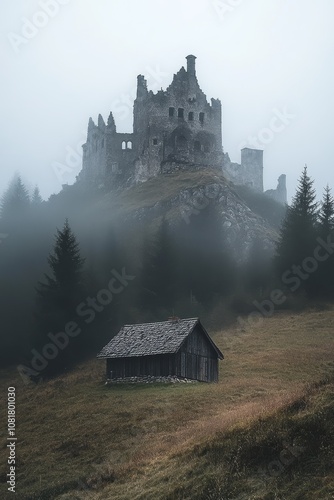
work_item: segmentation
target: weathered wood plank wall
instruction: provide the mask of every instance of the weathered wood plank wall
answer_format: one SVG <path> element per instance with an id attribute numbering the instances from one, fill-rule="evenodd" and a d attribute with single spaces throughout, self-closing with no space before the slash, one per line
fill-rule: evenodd
<path id="1" fill-rule="evenodd" d="M 216 351 L 198 326 L 189 336 L 181 347 L 178 353 L 161 355 L 107 359 L 107 378 L 111 378 L 138 377 L 147 375 L 156 376 L 162 376 L 175 375 L 181 377 L 208 382 L 218 382 L 218 359 Z"/>

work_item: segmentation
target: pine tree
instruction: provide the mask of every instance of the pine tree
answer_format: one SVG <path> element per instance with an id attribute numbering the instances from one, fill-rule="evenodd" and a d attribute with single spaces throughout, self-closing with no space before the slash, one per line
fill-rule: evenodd
<path id="1" fill-rule="evenodd" d="M 47 259 L 52 273 L 45 274 L 45 282 L 39 282 L 37 289 L 37 307 L 35 332 L 31 341 L 33 347 L 41 350 L 48 341 L 47 332 L 57 333 L 63 331 L 66 324 L 76 318 L 76 308 L 85 297 L 85 289 L 83 275 L 84 260 L 81 256 L 78 244 L 66 218 L 64 226 L 62 230 L 57 229 L 56 239 L 53 251 Z M 83 343 L 83 335 L 80 335 L 80 343 L 73 343 L 60 353 L 44 373 L 52 374 L 71 364 L 80 354 Z"/>
<path id="2" fill-rule="evenodd" d="M 316 244 L 317 230 L 318 204 L 317 205 L 315 190 L 313 186 L 314 182 L 308 175 L 306 165 L 298 183 L 297 190 L 290 207 L 288 207 L 286 215 L 281 227 L 280 238 L 277 247 L 277 254 L 276 263 L 280 275 L 291 268 L 294 265 L 301 265 L 304 259 L 308 257 L 312 257 Z M 309 279 L 303 282 L 302 288 L 310 290 L 312 281 Z"/>
<path id="3" fill-rule="evenodd" d="M 34 189 L 32 197 L 31 202 L 34 207 L 40 206 L 42 204 L 43 200 L 40 194 L 40 192 L 38 186 L 36 185 Z"/>
<path id="4" fill-rule="evenodd" d="M 334 199 L 331 193 L 331 190 L 327 184 L 324 192 L 321 209 L 319 215 L 320 234 L 324 239 L 333 232 L 334 228 Z"/>
<path id="5" fill-rule="evenodd" d="M 51 277 L 49 274 L 45 274 L 46 283 L 39 283 L 39 292 L 43 297 L 51 296 L 59 301 L 58 305 L 69 306 L 75 302 L 83 287 L 83 277 L 82 268 L 85 260 L 80 256 L 79 246 L 73 233 L 72 232 L 67 219 L 62 230 L 57 229 L 57 233 L 56 240 L 53 252 L 48 258 L 48 263 L 52 272 Z"/>
<path id="6" fill-rule="evenodd" d="M 334 199 L 331 193 L 331 190 L 327 184 L 324 192 L 321 209 L 319 215 L 319 235 L 323 240 L 327 241 L 328 237 L 334 238 Z M 330 254 L 326 260 L 319 263 L 319 268 L 317 272 L 317 295 L 324 297 L 334 297 L 334 256 Z"/>
<path id="7" fill-rule="evenodd" d="M 15 225 L 19 224 L 26 215 L 30 204 L 30 200 L 28 191 L 22 181 L 21 177 L 19 175 L 14 177 L 1 199 L 0 206 L 0 215 L 3 222 L 9 226 L 14 224 Z"/>

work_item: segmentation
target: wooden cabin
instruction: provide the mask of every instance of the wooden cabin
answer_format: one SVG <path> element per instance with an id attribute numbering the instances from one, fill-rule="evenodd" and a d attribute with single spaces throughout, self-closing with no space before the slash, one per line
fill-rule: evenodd
<path id="1" fill-rule="evenodd" d="M 125 325 L 97 355 L 98 359 L 106 359 L 106 375 L 108 379 L 116 379 L 132 377 L 153 376 L 159 377 L 170 376 L 208 382 L 218 382 L 218 359 L 222 360 L 224 356 L 212 340 L 198 318 L 184 319 L 173 319 L 163 322 L 129 325 Z"/>

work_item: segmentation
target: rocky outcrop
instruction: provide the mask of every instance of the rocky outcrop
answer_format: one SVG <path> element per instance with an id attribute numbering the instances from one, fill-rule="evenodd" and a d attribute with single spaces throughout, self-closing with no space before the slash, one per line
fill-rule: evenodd
<path id="1" fill-rule="evenodd" d="M 109 205 L 110 212 L 115 212 L 115 205 L 124 220 L 134 220 L 156 226 L 164 216 L 173 227 L 188 223 L 210 204 L 214 204 L 220 217 L 222 228 L 229 243 L 233 246 L 237 259 L 241 261 L 245 260 L 255 240 L 261 240 L 263 247 L 273 251 L 278 236 L 276 231 L 267 220 L 251 210 L 246 203 L 235 191 L 232 184 L 226 180 L 224 175 L 214 169 L 204 171 L 181 171 L 176 173 L 161 175 L 142 184 L 121 192 L 106 195 L 103 201 Z"/>
<path id="2" fill-rule="evenodd" d="M 247 256 L 252 246 L 253 242 L 257 239 L 261 240 L 265 249 L 273 250 L 277 239 L 277 234 L 270 224 L 261 217 L 253 212 L 245 203 L 227 184 L 213 183 L 191 189 L 185 189 L 180 194 L 180 203 L 179 207 L 183 220 L 188 224 L 191 217 L 195 217 L 203 209 L 211 203 L 216 205 L 221 219 L 222 227 L 230 245 L 235 249 L 235 254 L 238 260 L 244 260 Z"/>

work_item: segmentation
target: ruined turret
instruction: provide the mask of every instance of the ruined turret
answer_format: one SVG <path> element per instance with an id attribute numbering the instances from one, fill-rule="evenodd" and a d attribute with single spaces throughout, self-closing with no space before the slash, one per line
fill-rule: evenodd
<path id="1" fill-rule="evenodd" d="M 116 133 L 116 127 L 114 117 L 112 112 L 110 112 L 107 123 L 107 128 L 112 132 Z"/>

